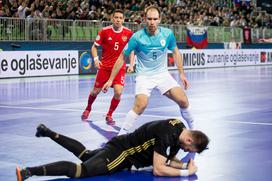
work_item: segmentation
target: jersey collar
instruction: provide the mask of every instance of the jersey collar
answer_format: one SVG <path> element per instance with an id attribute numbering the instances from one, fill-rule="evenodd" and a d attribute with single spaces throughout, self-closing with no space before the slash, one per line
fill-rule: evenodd
<path id="1" fill-rule="evenodd" d="M 123 27 L 122 25 L 119 31 L 116 31 L 113 27 L 113 25 L 111 25 L 112 30 L 116 33 L 118 33 L 122 32 L 123 28 Z"/>
<path id="2" fill-rule="evenodd" d="M 144 29 L 145 33 L 149 36 L 156 36 L 160 31 L 161 33 L 161 27 L 159 25 L 156 32 L 154 35 L 151 35 L 148 31 L 146 26 Z"/>

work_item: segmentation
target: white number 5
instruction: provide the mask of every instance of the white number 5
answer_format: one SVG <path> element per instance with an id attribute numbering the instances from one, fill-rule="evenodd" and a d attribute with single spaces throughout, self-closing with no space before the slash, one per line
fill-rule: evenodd
<path id="1" fill-rule="evenodd" d="M 118 50 L 119 48 L 119 42 L 115 42 L 114 46 L 114 50 Z"/>

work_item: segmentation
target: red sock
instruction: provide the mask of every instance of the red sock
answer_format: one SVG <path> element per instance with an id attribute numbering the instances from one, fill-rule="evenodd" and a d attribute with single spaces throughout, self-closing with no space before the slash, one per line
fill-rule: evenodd
<path id="1" fill-rule="evenodd" d="M 88 102 L 88 106 L 87 104 L 86 110 L 90 111 L 91 109 L 91 107 L 97 96 L 92 96 L 90 93 L 89 95 Z"/>
<path id="2" fill-rule="evenodd" d="M 113 111 L 114 112 L 118 105 L 120 101 L 120 98 L 119 100 L 114 98 L 114 96 L 111 101 L 111 104 L 109 110 L 107 114 L 107 116 L 112 116 Z"/>

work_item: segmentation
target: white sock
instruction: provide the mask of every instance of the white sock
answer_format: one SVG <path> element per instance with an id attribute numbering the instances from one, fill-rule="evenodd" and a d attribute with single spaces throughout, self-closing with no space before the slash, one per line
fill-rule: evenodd
<path id="1" fill-rule="evenodd" d="M 124 123 L 123 122 L 122 126 L 118 134 L 118 135 L 127 134 L 132 126 L 133 126 L 135 122 L 139 116 L 139 115 L 132 110 L 131 110 L 127 113 Z"/>
<path id="2" fill-rule="evenodd" d="M 189 128 L 192 129 L 193 129 L 193 118 L 190 111 L 190 110 L 189 106 L 188 108 L 180 108 L 181 115 L 186 122 Z"/>

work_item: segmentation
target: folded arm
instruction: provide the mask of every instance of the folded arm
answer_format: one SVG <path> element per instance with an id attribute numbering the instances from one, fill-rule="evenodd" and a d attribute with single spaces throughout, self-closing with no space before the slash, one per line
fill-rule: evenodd
<path id="1" fill-rule="evenodd" d="M 189 164 L 187 169 L 182 169 L 183 167 L 183 163 L 180 161 L 179 161 L 176 159 L 171 160 L 170 165 L 168 165 L 166 164 L 167 158 L 160 154 L 155 151 L 154 150 L 153 161 L 153 174 L 157 176 L 187 176 L 195 174 L 197 170 L 197 168 L 194 164 L 194 160 L 190 160 Z"/>

